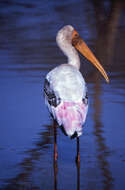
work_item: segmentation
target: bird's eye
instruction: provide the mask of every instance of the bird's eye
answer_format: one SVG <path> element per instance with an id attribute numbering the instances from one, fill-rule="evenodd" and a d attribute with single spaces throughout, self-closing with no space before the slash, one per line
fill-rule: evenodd
<path id="1" fill-rule="evenodd" d="M 79 37 L 78 36 L 78 34 L 75 34 L 75 38 Z"/>

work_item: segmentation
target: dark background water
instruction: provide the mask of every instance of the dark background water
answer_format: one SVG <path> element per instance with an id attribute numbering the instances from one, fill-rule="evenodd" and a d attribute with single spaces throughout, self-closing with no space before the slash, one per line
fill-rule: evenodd
<path id="1" fill-rule="evenodd" d="M 39 189 L 43 190 L 58 189 L 62 190 L 66 189 L 103 190 L 125 190 L 125 128 L 124 124 L 125 120 L 125 6 L 124 1 L 115 1 L 106 0 L 102 1 L 92 0 L 66 0 L 62 1 L 32 0 L 1 0 L 0 3 L 0 189 L 11 190 L 20 190 Z M 51 69 L 60 64 L 66 62 L 66 58 L 58 48 L 55 41 L 57 31 L 66 24 L 72 24 L 96 55 L 102 64 L 108 72 L 110 79 L 110 84 L 107 85 L 99 73 L 85 59 L 81 57 L 81 71 L 85 78 L 88 84 L 89 96 L 89 110 L 83 134 L 80 138 L 80 150 L 81 158 L 80 169 L 75 166 L 76 145 L 76 141 L 68 139 L 58 128 L 58 148 L 59 156 L 57 165 L 53 166 L 53 122 L 44 103 L 43 92 L 43 84 L 45 76 Z"/>

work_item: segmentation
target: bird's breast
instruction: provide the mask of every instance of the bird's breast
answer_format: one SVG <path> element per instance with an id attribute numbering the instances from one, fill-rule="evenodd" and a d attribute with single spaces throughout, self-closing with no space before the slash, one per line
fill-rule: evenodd
<path id="1" fill-rule="evenodd" d="M 66 64 L 64 64 L 57 67 L 48 73 L 47 78 L 51 86 L 51 87 L 57 96 L 58 97 L 65 101 L 71 101 L 75 102 L 80 101 L 86 96 L 86 85 L 84 79 L 79 71 L 73 66 Z"/>

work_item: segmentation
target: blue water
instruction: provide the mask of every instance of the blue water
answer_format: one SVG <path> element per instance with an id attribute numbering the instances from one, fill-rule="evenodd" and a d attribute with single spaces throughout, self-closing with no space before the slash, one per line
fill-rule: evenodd
<path id="1" fill-rule="evenodd" d="M 100 2 L 83 0 L 53 1 L 13 0 L 9 1 L 1 0 L 0 3 L 0 190 L 18 190 L 44 189 L 49 190 L 54 189 L 67 190 L 65 189 L 80 190 L 111 190 L 124 190 L 125 186 L 125 129 L 124 125 L 125 117 L 125 59 L 124 55 L 125 43 L 125 14 L 123 1 L 106 1 Z M 81 71 L 87 83 L 89 95 L 89 109 L 87 119 L 83 130 L 83 134 L 80 138 L 80 168 L 75 164 L 76 148 L 76 140 L 71 140 L 62 133 L 58 127 L 57 133 L 58 155 L 58 160 L 57 165 L 53 165 L 53 144 L 54 140 L 53 133 L 53 122 L 44 103 L 43 90 L 43 85 L 45 76 L 51 69 L 60 64 L 66 62 L 66 58 L 58 48 L 55 40 L 57 31 L 66 24 L 72 24 L 96 55 L 107 71 L 111 82 L 107 85 L 104 80 L 98 72 L 85 59 L 80 56 L 81 60 Z"/>

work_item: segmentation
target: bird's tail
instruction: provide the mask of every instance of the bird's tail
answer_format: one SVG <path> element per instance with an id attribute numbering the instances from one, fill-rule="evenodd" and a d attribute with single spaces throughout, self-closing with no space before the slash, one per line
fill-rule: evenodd
<path id="1" fill-rule="evenodd" d="M 61 104 L 60 105 L 56 107 L 55 112 L 55 116 L 57 121 L 60 126 L 62 125 L 64 129 L 66 134 L 72 138 L 72 137 L 76 136 L 80 136 L 82 133 L 82 125 L 84 124 L 86 117 L 88 106 L 81 101 L 82 102 L 75 102 L 77 103 L 71 102 L 61 102 Z"/>

